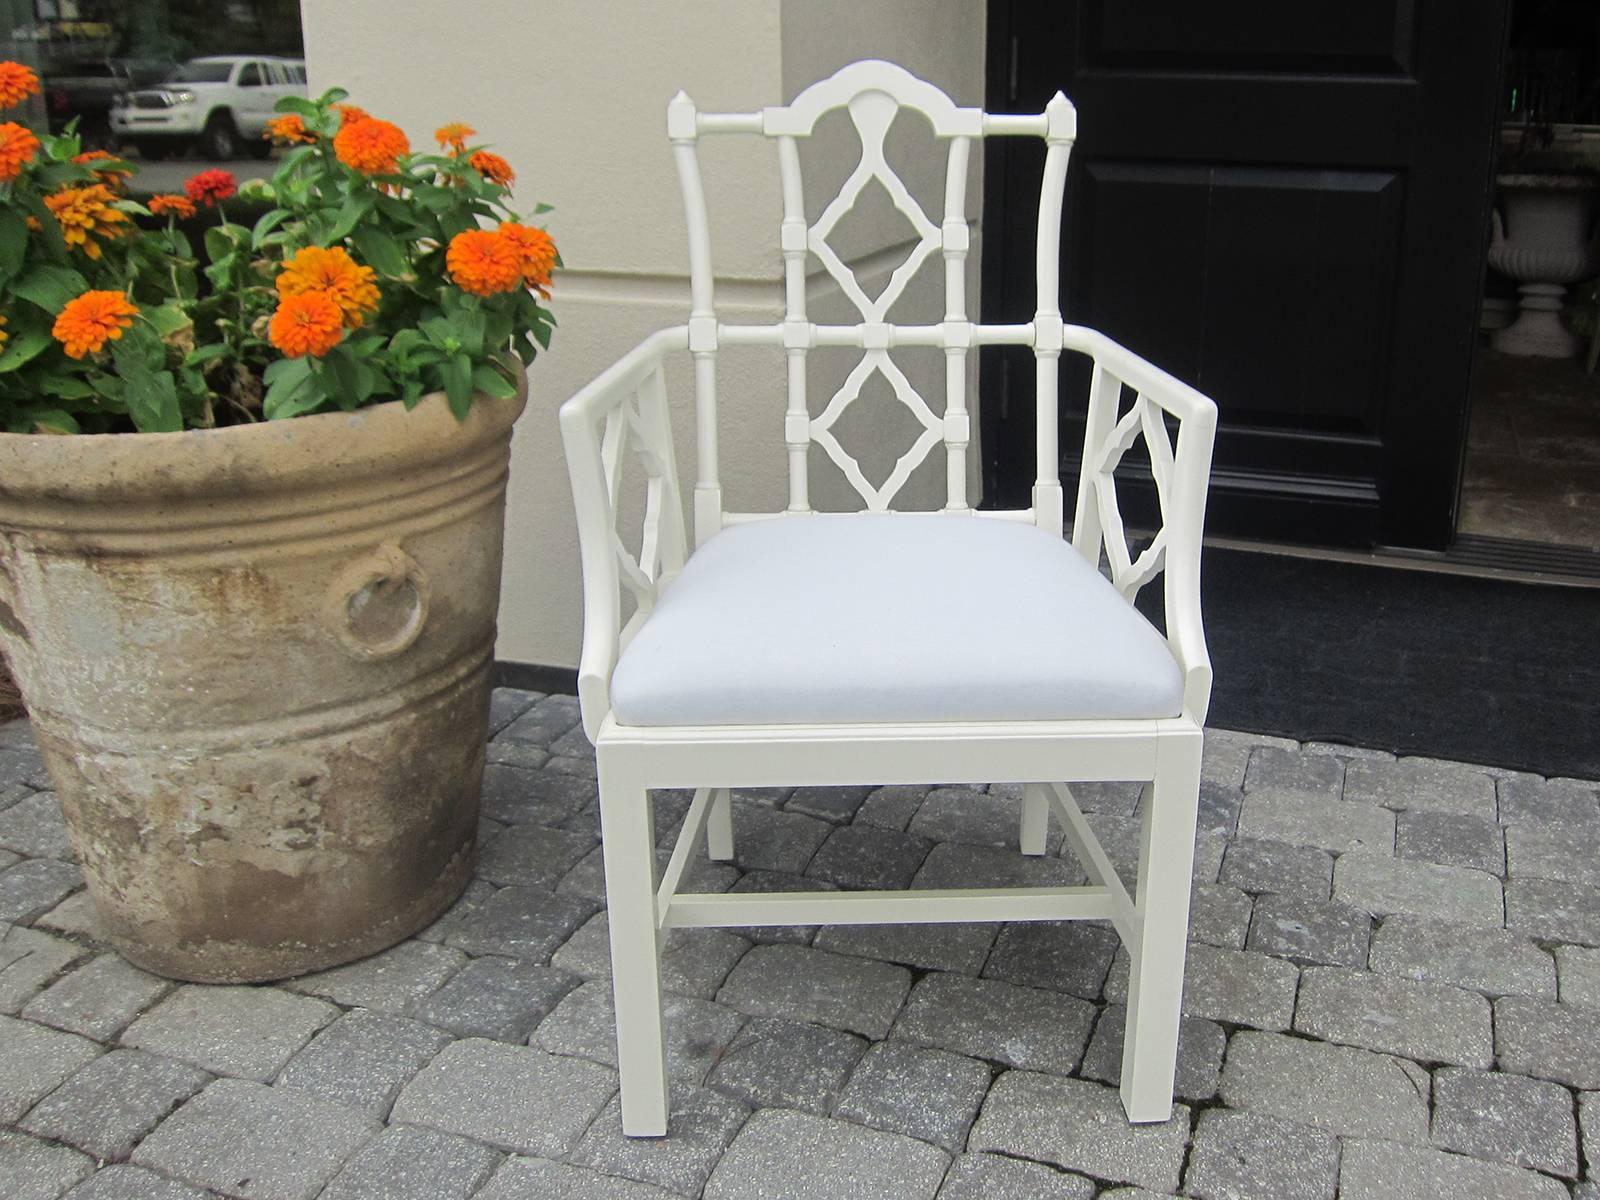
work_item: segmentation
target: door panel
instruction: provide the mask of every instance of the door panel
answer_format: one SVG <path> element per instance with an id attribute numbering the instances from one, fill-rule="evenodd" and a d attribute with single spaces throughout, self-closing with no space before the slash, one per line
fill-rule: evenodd
<path id="1" fill-rule="evenodd" d="M 1063 248 L 1063 310 L 1068 320 L 1094 325 L 1213 396 L 1221 408 L 1210 531 L 1293 540 L 1442 547 L 1450 537 L 1464 439 L 1467 389 L 1487 227 L 1493 128 L 1508 0 L 1222 0 L 1201 6 L 1179 0 L 1081 0 L 1049 6 L 994 0 L 991 4 L 990 109 L 1034 112 L 1059 88 L 1078 106 L 1080 135 L 1069 180 Z M 1040 153 L 997 138 L 990 144 L 985 203 L 985 318 L 1025 321 L 1032 312 L 1032 230 Z M 983 408 L 986 499 L 1022 503 L 1031 477 L 1032 407 L 1007 384 L 1026 377 L 993 351 L 984 362 L 986 395 L 1000 391 L 1001 403 Z M 1067 370 L 1061 396 L 1064 479 L 1077 475 L 1086 372 Z"/>
<path id="2" fill-rule="evenodd" d="M 1097 4 L 1087 15 L 1083 61 L 1097 67 L 1127 64 L 1196 70 L 1252 69 L 1257 71 L 1403 73 L 1409 71 L 1415 15 L 1413 0 L 1384 3 L 1353 3 L 1349 0 L 1235 0 L 1205 5 L 1204 20 L 1196 20 L 1194 0 L 1137 0 L 1131 3 Z"/>

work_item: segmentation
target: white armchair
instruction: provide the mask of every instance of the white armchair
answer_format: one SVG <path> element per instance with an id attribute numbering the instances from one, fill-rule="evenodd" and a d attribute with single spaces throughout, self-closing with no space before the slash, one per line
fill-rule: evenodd
<path id="1" fill-rule="evenodd" d="M 1040 115 L 998 116 L 963 107 L 895 65 L 868 60 L 804 90 L 791 105 L 749 114 L 703 114 L 680 92 L 667 111 L 688 217 L 693 302 L 688 324 L 652 335 L 564 405 L 560 417 L 579 523 L 586 600 L 579 687 L 585 727 L 597 750 L 625 1132 L 663 1135 L 668 1115 L 659 961 L 666 932 L 678 927 L 864 923 L 1110 919 L 1132 957 L 1121 1093 L 1130 1121 L 1161 1122 L 1170 1115 L 1181 998 L 1203 726 L 1211 682 L 1198 594 L 1201 533 L 1216 415 L 1212 401 L 1092 330 L 1062 323 L 1058 298 L 1059 224 L 1076 111 L 1059 93 Z M 1023 854 L 1044 854 L 1052 812 L 1092 886 L 931 891 L 690 894 L 677 890 L 693 853 L 732 859 L 731 787 L 961 782 L 1025 784 L 1018 841 Z M 716 317 L 706 212 L 695 147 L 703 134 L 752 133 L 776 139 L 782 180 L 786 315 L 771 326 L 727 325 Z M 983 325 L 965 314 L 966 185 L 972 141 L 998 135 L 1038 135 L 1047 145 L 1038 217 L 1036 315 L 1028 324 Z M 780 514 L 726 512 L 718 467 L 716 361 L 722 346 L 778 347 L 787 357 L 788 506 Z M 1031 346 L 1037 367 L 1037 473 L 1028 510 L 973 510 L 967 495 L 966 355 L 980 345 Z M 875 178 L 919 232 L 915 251 L 873 300 L 828 245 L 828 232 Z M 832 427 L 877 372 L 926 430 L 880 486 L 870 484 Z M 1068 783 L 1083 780 L 1145 781 L 1137 886 L 1130 896 L 1075 803 Z M 862 140 L 862 161 L 814 225 L 806 221 L 797 145 L 825 112 L 844 107 Z M 934 225 L 884 161 L 884 136 L 901 107 L 919 111 L 948 149 L 943 221 Z M 1057 367 L 1062 353 L 1086 355 L 1094 364 L 1071 543 L 1065 541 L 1057 437 Z M 686 351 L 693 363 L 698 431 L 691 554 L 669 426 L 663 364 Z M 1137 439 L 1145 440 L 1163 524 L 1141 554 L 1131 555 L 1118 509 L 1115 470 Z M 944 320 L 930 325 L 893 324 L 888 312 L 924 258 L 938 250 L 945 260 Z M 807 352 L 818 346 L 859 347 L 863 357 L 842 388 L 813 416 L 807 395 Z M 941 444 L 947 460 L 945 507 L 938 513 L 892 513 L 891 504 L 914 468 Z M 815 513 L 810 498 L 807 457 L 818 444 L 860 494 L 865 512 Z M 694 799 L 668 863 L 657 878 L 650 794 L 654 788 L 694 788 Z M 862 314 L 856 325 L 817 324 L 806 315 L 806 266 L 814 255 Z M 943 413 L 934 413 L 893 362 L 901 346 L 941 347 L 947 363 Z M 633 455 L 647 479 L 641 551 L 632 555 L 618 531 L 624 463 Z M 1134 610 L 1134 593 L 1164 571 L 1165 634 Z M 1003 620 L 992 619 L 996 585 L 1007 598 Z M 623 623 L 624 588 L 635 608 Z"/>

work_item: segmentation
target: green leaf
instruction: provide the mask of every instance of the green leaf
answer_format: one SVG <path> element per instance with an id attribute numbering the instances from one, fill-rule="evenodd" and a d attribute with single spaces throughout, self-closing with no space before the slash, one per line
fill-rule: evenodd
<path id="1" fill-rule="evenodd" d="M 81 428 L 73 416 L 58 408 L 38 408 L 24 411 L 24 420 L 36 430 L 41 432 L 61 434 L 77 434 L 81 432 Z"/>
<path id="2" fill-rule="evenodd" d="M 219 342 L 201 346 L 192 351 L 185 357 L 183 366 L 194 367 L 227 356 L 231 349 L 227 344 Z M 272 366 L 277 366 L 278 362 L 274 362 Z"/>
<path id="3" fill-rule="evenodd" d="M 376 226 L 367 225 L 355 228 L 350 235 L 362 262 L 371 266 L 381 275 L 389 278 L 398 279 L 411 274 L 410 265 L 399 243 Z"/>
<path id="4" fill-rule="evenodd" d="M 481 309 L 472 309 L 454 314 L 450 320 L 453 334 L 467 354 L 474 358 L 480 357 L 484 351 L 485 318 Z"/>
<path id="5" fill-rule="evenodd" d="M 390 353 L 401 356 L 407 355 L 425 341 L 424 335 L 417 329 L 408 327 L 397 332 L 389 342 Z"/>
<path id="6" fill-rule="evenodd" d="M 288 177 L 307 159 L 319 153 L 318 147 L 310 145 L 300 145 L 289 151 L 282 158 L 273 174 L 274 187 L 280 191 Z"/>
<path id="7" fill-rule="evenodd" d="M 494 367 L 487 364 L 480 364 L 472 371 L 472 382 L 475 389 L 496 399 L 509 399 L 516 394 L 516 386 Z"/>
<path id="8" fill-rule="evenodd" d="M 125 378 L 126 388 L 124 395 L 130 416 L 139 432 L 177 432 L 182 430 L 183 424 L 174 378 L 170 371 L 147 373 L 145 377 Z"/>
<path id="9" fill-rule="evenodd" d="M 268 210 L 255 224 L 251 232 L 251 245 L 253 249 L 260 249 L 264 240 L 277 226 L 281 224 L 292 215 L 286 208 L 274 208 Z"/>
<path id="10" fill-rule="evenodd" d="M 456 190 L 432 185 L 415 188 L 412 198 L 423 207 L 436 213 L 443 213 L 455 207 L 459 202 L 459 196 Z"/>
<path id="11" fill-rule="evenodd" d="M 95 394 L 94 390 L 82 377 L 47 371 L 34 378 L 32 382 L 36 384 L 40 394 L 47 395 L 57 400 L 72 401 L 88 399 Z"/>
<path id="12" fill-rule="evenodd" d="M 264 376 L 268 385 L 263 401 L 263 413 L 268 420 L 286 419 L 312 410 L 320 405 L 325 398 L 322 388 L 314 378 L 310 361 L 305 357 L 277 360 L 269 366 Z"/>
<path id="13" fill-rule="evenodd" d="M 207 256 L 213 263 L 220 262 L 240 247 L 247 244 L 250 234 L 243 226 L 227 223 L 209 228 L 205 231 L 204 240 Z"/>
<path id="14" fill-rule="evenodd" d="M 161 234 L 174 257 L 185 260 L 194 260 L 194 254 L 192 245 L 187 236 L 180 230 L 175 228 L 168 230 L 162 230 Z"/>
<path id="15" fill-rule="evenodd" d="M 465 418 L 471 406 L 473 395 L 473 371 L 471 361 L 466 354 L 457 353 L 446 359 L 442 367 L 445 388 L 452 413 L 461 421 Z"/>
<path id="16" fill-rule="evenodd" d="M 31 328 L 19 332 L 8 341 L 3 354 L 0 354 L 0 373 L 7 373 L 17 369 L 35 358 L 52 344 L 53 339 L 49 331 L 43 328 Z"/>
<path id="17" fill-rule="evenodd" d="M 39 264 L 12 284 L 12 291 L 52 315 L 58 314 L 67 302 L 88 290 L 88 284 L 82 275 L 72 269 L 51 264 Z"/>
<path id="18" fill-rule="evenodd" d="M 372 212 L 375 204 L 374 194 L 370 192 L 362 193 L 358 192 L 350 195 L 341 207 L 333 224 L 324 237 L 324 243 L 329 245 L 339 242 Z"/>
<path id="19" fill-rule="evenodd" d="M 20 194 L 13 192 L 12 199 L 20 203 L 35 220 L 39 222 L 40 230 L 39 236 L 43 238 L 48 254 L 58 260 L 66 260 L 68 252 L 59 223 L 55 217 L 44 204 L 40 196 L 30 191 L 26 191 Z"/>
<path id="20" fill-rule="evenodd" d="M 22 269 L 30 236 L 24 215 L 9 204 L 0 208 L 0 272 L 8 277 L 14 275 Z"/>
<path id="21" fill-rule="evenodd" d="M 374 194 L 377 209 L 381 215 L 402 224 L 413 224 L 417 216 L 409 203 L 397 196 L 379 192 Z"/>
<path id="22" fill-rule="evenodd" d="M 347 411 L 358 407 L 370 397 L 373 380 L 370 370 L 363 370 L 346 346 L 335 347 L 321 362 L 321 371 L 332 377 L 331 382 L 326 378 L 322 380 L 325 389 L 338 406 Z"/>
<path id="23" fill-rule="evenodd" d="M 175 432 L 182 430 L 183 422 L 174 376 L 170 371 L 153 369 L 152 358 L 158 364 L 164 357 L 159 339 L 136 328 L 114 345 L 113 358 L 116 372 L 124 384 L 122 396 L 136 428 L 141 432 Z"/>
<path id="24" fill-rule="evenodd" d="M 295 375 L 304 374 L 309 371 L 309 364 L 305 358 L 279 358 L 270 362 L 263 372 L 263 382 L 270 387 L 286 375 Z"/>
<path id="25" fill-rule="evenodd" d="M 212 227 L 206 229 L 204 233 L 204 243 L 207 259 L 213 263 L 218 263 L 230 256 L 235 248 L 235 244 L 223 231 L 223 227 Z"/>
<path id="26" fill-rule="evenodd" d="M 481 228 L 476 219 L 468 213 L 451 212 L 441 216 L 439 221 L 442 241 L 447 243 L 461 233 Z"/>
<path id="27" fill-rule="evenodd" d="M 418 323 L 421 331 L 433 345 L 442 349 L 456 349 L 449 346 L 450 340 L 456 336 L 452 323 L 446 318 L 435 316 L 426 318 Z"/>
<path id="28" fill-rule="evenodd" d="M 164 338 L 186 328 L 192 328 L 193 323 L 188 313 L 175 304 L 168 303 L 160 306 L 145 309 L 142 314 L 159 335 Z"/>
<path id="29" fill-rule="evenodd" d="M 125 389 L 124 382 L 119 376 L 97 371 L 88 376 L 88 381 L 97 395 L 111 402 L 116 412 L 126 411 L 122 401 Z"/>
<path id="30" fill-rule="evenodd" d="M 274 110 L 283 113 L 295 113 L 305 117 L 315 117 L 319 115 L 319 104 L 303 97 L 291 96 L 281 97 L 274 106 Z"/>

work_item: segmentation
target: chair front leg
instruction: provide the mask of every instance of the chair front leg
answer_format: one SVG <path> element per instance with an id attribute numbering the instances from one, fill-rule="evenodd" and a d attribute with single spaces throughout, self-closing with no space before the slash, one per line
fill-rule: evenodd
<path id="1" fill-rule="evenodd" d="M 1020 830 L 1020 850 L 1025 855 L 1037 856 L 1046 854 L 1048 833 L 1049 803 L 1046 784 L 1025 784 L 1022 804 Z"/>
<path id="2" fill-rule="evenodd" d="M 1137 944 L 1129 944 L 1130 966 L 1127 1015 L 1120 1092 L 1129 1121 L 1137 1123 L 1165 1122 L 1171 1115 L 1185 964 L 1202 739 L 1198 729 L 1191 735 L 1164 735 L 1158 747 L 1155 778 L 1144 799 L 1136 899 L 1140 933 Z"/>
<path id="3" fill-rule="evenodd" d="M 603 750 L 599 756 L 599 786 L 620 1081 L 623 1132 L 629 1136 L 663 1136 L 667 1129 L 668 1099 L 660 972 L 661 936 L 657 923 L 655 855 L 651 798 L 640 777 L 609 764 Z"/>

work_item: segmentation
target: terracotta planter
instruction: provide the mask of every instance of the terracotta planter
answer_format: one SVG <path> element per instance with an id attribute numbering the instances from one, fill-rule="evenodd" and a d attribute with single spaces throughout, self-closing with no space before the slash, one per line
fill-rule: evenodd
<path id="1" fill-rule="evenodd" d="M 133 963 L 169 976 L 219 983 L 279 978 L 358 958 L 398 941 L 434 919 L 464 888 L 473 857 L 501 563 L 505 483 L 512 423 L 525 405 L 525 391 L 512 401 L 480 400 L 460 424 L 436 395 L 408 413 L 398 404 L 251 426 L 174 434 L 67 437 L 0 435 L 0 643 L 20 683 L 106 935 Z"/>

